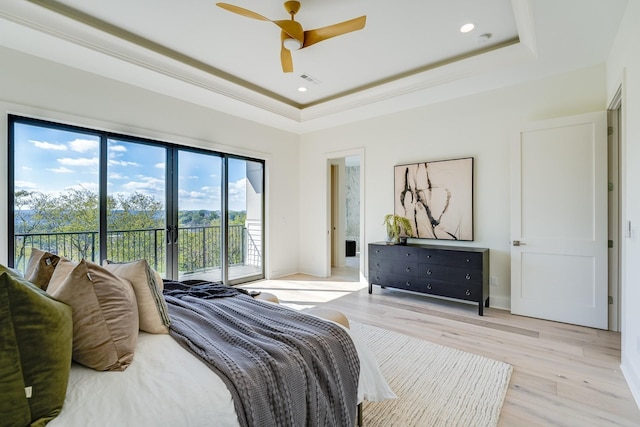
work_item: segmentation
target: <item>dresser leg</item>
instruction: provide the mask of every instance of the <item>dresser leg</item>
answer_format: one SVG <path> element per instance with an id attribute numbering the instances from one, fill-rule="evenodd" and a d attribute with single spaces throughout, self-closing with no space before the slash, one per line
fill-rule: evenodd
<path id="1" fill-rule="evenodd" d="M 372 294 L 372 285 L 373 284 L 369 283 L 368 288 L 368 293 L 371 294 Z"/>
<path id="2" fill-rule="evenodd" d="M 484 306 L 482 301 L 480 301 L 479 304 L 479 316 L 483 316 L 483 308 Z"/>

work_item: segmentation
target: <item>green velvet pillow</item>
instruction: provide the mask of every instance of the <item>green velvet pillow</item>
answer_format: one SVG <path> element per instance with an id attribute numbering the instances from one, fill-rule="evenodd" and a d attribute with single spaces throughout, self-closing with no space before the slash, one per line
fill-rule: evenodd
<path id="1" fill-rule="evenodd" d="M 72 314 L 69 306 L 54 299 L 37 287 L 0 264 L 0 413 L 2 418 L 0 422 L 3 426 L 43 426 L 59 414 L 65 398 L 72 356 Z"/>

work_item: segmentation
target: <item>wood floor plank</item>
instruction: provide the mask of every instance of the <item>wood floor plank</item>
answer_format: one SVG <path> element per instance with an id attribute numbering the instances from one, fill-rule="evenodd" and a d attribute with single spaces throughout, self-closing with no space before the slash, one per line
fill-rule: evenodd
<path id="1" fill-rule="evenodd" d="M 277 280 L 264 280 L 242 286 L 275 294 L 283 304 L 300 310 L 319 305 L 341 311 L 350 319 L 509 363 L 514 369 L 498 425 L 507 427 L 516 426 L 640 426 L 640 411 L 620 371 L 620 334 L 612 332 L 513 315 L 507 311 L 491 308 L 485 309 L 485 317 L 477 316 L 477 306 L 376 287 L 372 295 L 367 292 L 367 284 L 361 281 L 356 268 L 348 267 L 334 270 L 331 278 L 319 278 L 300 274 Z"/>

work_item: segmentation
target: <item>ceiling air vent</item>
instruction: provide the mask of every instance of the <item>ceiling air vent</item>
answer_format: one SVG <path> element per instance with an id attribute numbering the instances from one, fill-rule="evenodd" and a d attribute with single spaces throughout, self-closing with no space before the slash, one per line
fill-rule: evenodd
<path id="1" fill-rule="evenodd" d="M 320 83 L 322 82 L 306 73 L 302 74 L 299 77 L 310 83 L 317 85 L 322 84 Z"/>

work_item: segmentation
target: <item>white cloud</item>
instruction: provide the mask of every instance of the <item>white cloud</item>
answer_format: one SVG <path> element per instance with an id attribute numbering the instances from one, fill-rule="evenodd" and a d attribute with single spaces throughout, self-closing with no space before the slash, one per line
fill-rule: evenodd
<path id="1" fill-rule="evenodd" d="M 206 193 L 202 192 L 192 191 L 180 190 L 179 193 L 179 197 L 181 200 L 186 199 L 193 201 L 196 200 L 206 200 L 210 198 L 210 195 Z"/>
<path id="2" fill-rule="evenodd" d="M 127 179 L 127 177 L 122 175 L 118 173 L 111 173 L 109 176 L 110 179 Z"/>
<path id="3" fill-rule="evenodd" d="M 243 178 L 235 182 L 230 182 L 228 188 L 228 193 L 230 198 L 236 198 L 240 196 L 245 196 L 246 194 L 246 178 Z"/>
<path id="4" fill-rule="evenodd" d="M 128 151 L 127 150 L 127 148 L 125 146 L 121 145 L 110 145 L 109 147 L 109 151 L 124 152 Z"/>
<path id="5" fill-rule="evenodd" d="M 39 186 L 35 183 L 27 181 L 21 181 L 15 180 L 15 185 L 16 189 L 37 189 Z"/>
<path id="6" fill-rule="evenodd" d="M 157 163 L 154 165 L 155 167 L 156 168 L 164 170 L 166 167 L 165 163 L 163 162 L 159 163 Z"/>
<path id="7" fill-rule="evenodd" d="M 90 151 L 96 151 L 99 146 L 99 142 L 96 140 L 78 139 L 69 142 L 68 144 L 71 150 L 77 152 L 84 153 Z"/>
<path id="8" fill-rule="evenodd" d="M 98 156 L 91 158 L 79 158 L 75 159 L 71 158 L 66 158 L 56 159 L 61 164 L 69 166 L 98 166 L 99 162 Z"/>
<path id="9" fill-rule="evenodd" d="M 31 144 L 32 142 L 36 148 L 46 149 L 47 150 L 66 151 L 67 149 L 66 145 L 60 144 L 56 144 L 43 141 L 30 140 Z"/>
<path id="10" fill-rule="evenodd" d="M 28 166 L 22 166 L 21 168 L 22 170 L 31 171 L 34 169 Z"/>
<path id="11" fill-rule="evenodd" d="M 130 192 L 140 192 L 146 194 L 164 194 L 164 180 L 158 179 L 153 177 L 145 176 L 138 176 L 139 181 L 131 181 L 127 183 L 121 185 L 121 189 L 122 188 Z"/>
<path id="12" fill-rule="evenodd" d="M 110 159 L 109 162 L 108 162 L 110 166 L 142 166 L 138 163 L 134 162 L 122 161 Z"/>
<path id="13" fill-rule="evenodd" d="M 74 172 L 72 170 L 65 167 L 62 167 L 58 168 L 47 168 L 46 170 L 56 173 L 70 173 Z"/>
<path id="14" fill-rule="evenodd" d="M 98 192 L 99 187 L 97 182 L 83 182 L 85 183 L 80 183 L 70 186 L 66 187 L 65 190 L 73 190 L 71 189 L 80 190 L 87 190 L 91 191 Z"/>

